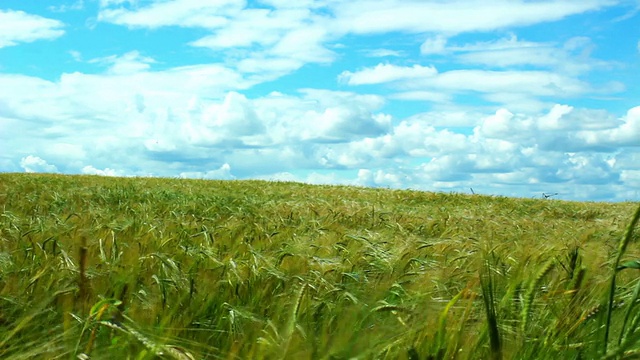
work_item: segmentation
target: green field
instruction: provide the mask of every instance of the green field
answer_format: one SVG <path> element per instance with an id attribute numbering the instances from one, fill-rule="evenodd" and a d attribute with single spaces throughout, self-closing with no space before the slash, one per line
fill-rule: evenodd
<path id="1" fill-rule="evenodd" d="M 5 359 L 552 359 L 638 358 L 640 351 L 640 288 L 638 232 L 634 232 L 638 203 L 588 203 L 496 197 L 254 181 L 218 181 L 20 174 L 0 174 L 0 358 Z"/>

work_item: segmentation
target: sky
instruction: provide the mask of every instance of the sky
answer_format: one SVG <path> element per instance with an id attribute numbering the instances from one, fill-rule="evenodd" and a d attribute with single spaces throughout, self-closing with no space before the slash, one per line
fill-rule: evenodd
<path id="1" fill-rule="evenodd" d="M 31 172 L 217 179 L 258 179 L 536 198 L 548 193 L 565 200 L 612 201 L 640 200 L 640 0 L 297 0 L 70 0 L 48 1 L 2 0 L 0 4 L 0 172 Z"/>

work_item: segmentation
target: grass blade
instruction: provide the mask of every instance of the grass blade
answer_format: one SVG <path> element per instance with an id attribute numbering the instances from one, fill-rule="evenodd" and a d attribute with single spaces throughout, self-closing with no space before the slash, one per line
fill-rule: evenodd
<path id="1" fill-rule="evenodd" d="M 608 344 L 611 324 L 611 320 L 614 302 L 614 298 L 616 285 L 616 277 L 621 259 L 627 248 L 632 238 L 634 229 L 640 219 L 640 205 L 634 215 L 626 230 L 625 235 L 621 240 L 619 244 L 615 261 L 614 260 L 608 296 L 606 318 L 605 325 L 603 347 L 603 354 L 607 353 Z"/>

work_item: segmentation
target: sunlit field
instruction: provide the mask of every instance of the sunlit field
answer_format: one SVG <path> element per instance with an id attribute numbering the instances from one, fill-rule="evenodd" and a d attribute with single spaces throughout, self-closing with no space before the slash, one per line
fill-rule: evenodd
<path id="1" fill-rule="evenodd" d="M 452 194 L 256 181 L 218 181 L 20 174 L 0 174 L 0 359 L 531 359 L 639 358 L 640 352 L 639 262 L 638 203 L 583 203 L 546 199 L 517 199 L 466 194 Z"/>

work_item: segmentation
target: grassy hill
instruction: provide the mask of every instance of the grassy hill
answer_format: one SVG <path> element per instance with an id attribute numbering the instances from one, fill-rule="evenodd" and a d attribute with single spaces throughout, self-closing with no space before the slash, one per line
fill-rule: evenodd
<path id="1" fill-rule="evenodd" d="M 18 174 L 0 174 L 0 358 L 5 359 L 121 359 L 378 359 L 577 359 L 634 357 L 640 353 L 638 294 L 638 235 L 630 231 L 637 203 L 586 203 L 388 190 L 255 181 L 217 181 Z"/>

